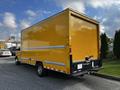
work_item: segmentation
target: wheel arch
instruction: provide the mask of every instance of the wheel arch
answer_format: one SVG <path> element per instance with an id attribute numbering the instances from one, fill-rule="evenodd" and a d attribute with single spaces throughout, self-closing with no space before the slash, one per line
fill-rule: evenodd
<path id="1" fill-rule="evenodd" d="M 40 65 L 43 66 L 43 62 L 41 61 L 36 61 L 35 67 L 36 66 Z"/>

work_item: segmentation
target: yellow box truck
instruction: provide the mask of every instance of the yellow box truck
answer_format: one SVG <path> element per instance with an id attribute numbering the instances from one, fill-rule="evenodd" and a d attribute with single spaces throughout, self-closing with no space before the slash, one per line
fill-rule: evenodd
<path id="1" fill-rule="evenodd" d="M 96 21 L 90 18 L 71 9 L 67 9 L 50 17 L 34 25 L 23 30 L 22 29 L 21 36 L 21 51 L 18 52 L 15 58 L 16 65 L 17 64 L 24 63 L 36 66 L 37 68 L 37 72 L 39 76 L 43 76 L 45 72 L 46 69 L 51 70 L 75 76 L 83 75 L 89 72 L 96 71 L 101 67 L 99 39 L 100 39 L 99 34 L 99 23 Z"/>
<path id="2" fill-rule="evenodd" d="M 5 41 L 0 41 L 0 49 L 5 49 L 6 48 Z"/>

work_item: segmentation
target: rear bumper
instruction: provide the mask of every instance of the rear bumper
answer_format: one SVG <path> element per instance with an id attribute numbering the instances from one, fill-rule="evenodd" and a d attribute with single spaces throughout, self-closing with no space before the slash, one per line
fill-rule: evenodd
<path id="1" fill-rule="evenodd" d="M 95 68 L 93 69 L 84 71 L 80 71 L 75 73 L 72 73 L 72 76 L 78 76 L 86 74 L 93 73 L 98 71 L 102 68 Z"/>
<path id="2" fill-rule="evenodd" d="M 94 72 L 95 72 L 99 71 L 102 65 L 101 66 L 101 61 L 99 60 L 92 60 L 89 62 L 81 62 L 73 63 L 71 69 L 71 75 L 73 76 L 77 76 L 89 73 Z M 80 67 L 79 68 L 79 66 L 80 66 Z"/>
<path id="3" fill-rule="evenodd" d="M 96 72 L 100 70 L 102 68 L 94 68 L 89 71 L 95 71 Z"/>

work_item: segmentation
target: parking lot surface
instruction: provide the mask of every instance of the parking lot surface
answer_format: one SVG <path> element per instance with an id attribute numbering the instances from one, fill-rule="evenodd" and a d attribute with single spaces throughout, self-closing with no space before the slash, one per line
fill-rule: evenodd
<path id="1" fill-rule="evenodd" d="M 85 77 L 68 77 L 65 75 L 58 73 L 50 71 L 49 71 L 47 76 L 41 78 L 36 75 L 36 72 L 34 67 L 28 65 L 24 65 L 16 66 L 14 63 L 14 57 L 0 57 L 0 90 L 120 90 L 120 82 L 115 81 L 101 78 L 99 77 L 88 75 L 83 76 Z"/>

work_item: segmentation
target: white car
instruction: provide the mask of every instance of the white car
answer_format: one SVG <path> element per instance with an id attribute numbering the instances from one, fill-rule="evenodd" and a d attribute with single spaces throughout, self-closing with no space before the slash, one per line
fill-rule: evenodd
<path id="1" fill-rule="evenodd" d="M 13 54 L 9 51 L 11 50 L 5 49 L 1 49 L 0 52 L 0 56 L 11 56 Z"/>

